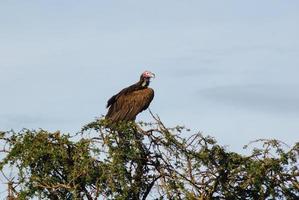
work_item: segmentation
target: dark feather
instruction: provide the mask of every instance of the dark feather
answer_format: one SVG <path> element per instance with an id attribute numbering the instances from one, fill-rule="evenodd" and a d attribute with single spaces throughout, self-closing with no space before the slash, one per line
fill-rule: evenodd
<path id="1" fill-rule="evenodd" d="M 148 108 L 148 107 L 153 99 L 154 95 L 154 90 L 148 87 L 151 78 L 155 77 L 155 75 L 149 71 L 145 71 L 140 77 L 140 80 L 136 83 L 122 90 L 117 94 L 113 96 L 108 100 L 107 104 L 108 112 L 106 115 L 106 119 L 113 123 L 121 121 L 134 121 L 139 113 Z"/>
<path id="2" fill-rule="evenodd" d="M 154 96 L 154 93 L 153 89 L 149 88 L 144 88 L 132 87 L 128 87 L 123 90 L 109 99 L 107 105 L 109 108 L 108 112 L 106 116 L 106 119 L 108 119 L 112 122 L 125 121 L 134 121 L 137 115 L 144 110 L 147 109 L 151 102 Z"/>
<path id="3" fill-rule="evenodd" d="M 107 105 L 106 107 L 108 108 L 110 106 L 114 103 L 115 103 L 115 102 L 118 98 L 119 97 L 122 95 L 125 95 L 129 93 L 139 89 L 139 82 L 137 83 L 132 85 L 126 88 L 125 88 L 122 90 L 117 94 L 113 96 L 108 100 Z"/>

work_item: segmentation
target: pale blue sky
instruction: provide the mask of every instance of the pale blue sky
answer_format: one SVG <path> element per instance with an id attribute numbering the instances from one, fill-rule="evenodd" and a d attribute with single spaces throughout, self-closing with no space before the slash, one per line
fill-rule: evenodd
<path id="1" fill-rule="evenodd" d="M 284 1 L 278 0 L 252 1 L 160 1 L 63 1 L 59 0 L 43 1 L 10 1 L 0 1 L 0 92 L 0 129 L 42 128 L 50 130 L 60 129 L 69 132 L 76 132 L 83 125 L 106 112 L 105 106 L 108 98 L 123 88 L 137 81 L 141 72 L 148 70 L 154 71 L 157 77 L 152 83 L 156 96 L 150 107 L 169 126 L 180 124 L 215 137 L 223 145 L 227 145 L 230 150 L 241 152 L 242 146 L 257 138 L 277 138 L 291 145 L 299 139 L 299 38 L 299 1 Z M 144 112 L 137 119 L 149 120 L 149 112 Z"/>

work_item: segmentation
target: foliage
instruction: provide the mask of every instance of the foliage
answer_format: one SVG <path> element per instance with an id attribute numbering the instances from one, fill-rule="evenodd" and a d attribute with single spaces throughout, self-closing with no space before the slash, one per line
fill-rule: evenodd
<path id="1" fill-rule="evenodd" d="M 250 156 L 244 156 L 233 152 L 229 152 L 212 138 L 198 133 L 192 135 L 183 127 L 166 128 L 159 118 L 154 117 L 155 123 L 122 123 L 115 125 L 110 125 L 103 119 L 95 121 L 83 127 L 82 131 L 74 137 L 58 132 L 50 132 L 43 130 L 23 130 L 17 133 L 13 131 L 2 132 L 0 138 L 3 144 L 0 168 L 5 175 L 7 167 L 11 167 L 15 173 L 13 184 L 14 196 L 20 199 L 28 199 L 36 197 L 44 199 L 180 199 L 296 199 L 299 194 L 299 172 L 298 168 L 299 142 L 291 148 L 286 149 L 283 143 L 276 140 L 256 140 L 252 145 L 261 143 L 262 148 L 255 148 Z"/>

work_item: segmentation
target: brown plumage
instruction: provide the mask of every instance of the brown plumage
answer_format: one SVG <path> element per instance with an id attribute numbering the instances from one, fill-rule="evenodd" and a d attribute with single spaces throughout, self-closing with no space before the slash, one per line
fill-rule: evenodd
<path id="1" fill-rule="evenodd" d="M 154 96 L 154 89 L 148 88 L 149 82 L 150 84 L 150 79 L 155 77 L 155 75 L 149 71 L 145 71 L 140 77 L 140 80 L 136 83 L 122 90 L 117 94 L 113 96 L 108 100 L 107 104 L 107 108 L 109 108 L 108 112 L 105 118 L 109 120 L 109 121 L 113 123 L 123 121 L 134 121 L 139 113 L 147 109 L 151 102 Z"/>

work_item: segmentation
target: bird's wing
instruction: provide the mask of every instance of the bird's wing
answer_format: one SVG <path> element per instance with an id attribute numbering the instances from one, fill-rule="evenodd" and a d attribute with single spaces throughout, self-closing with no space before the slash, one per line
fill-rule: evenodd
<path id="1" fill-rule="evenodd" d="M 111 105 L 107 114 L 106 117 L 107 118 L 114 122 L 121 121 L 126 121 L 135 120 L 137 114 L 148 108 L 148 107 L 152 100 L 154 96 L 154 91 L 150 88 L 145 88 L 147 89 L 138 90 L 128 93 L 129 94 L 120 95 L 115 102 Z"/>
<path id="2" fill-rule="evenodd" d="M 107 101 L 107 105 L 106 107 L 108 108 L 116 102 L 119 97 L 125 95 L 134 91 L 135 91 L 135 89 L 138 85 L 138 83 L 136 83 L 132 85 L 123 89 L 118 93 L 114 95 Z"/>

